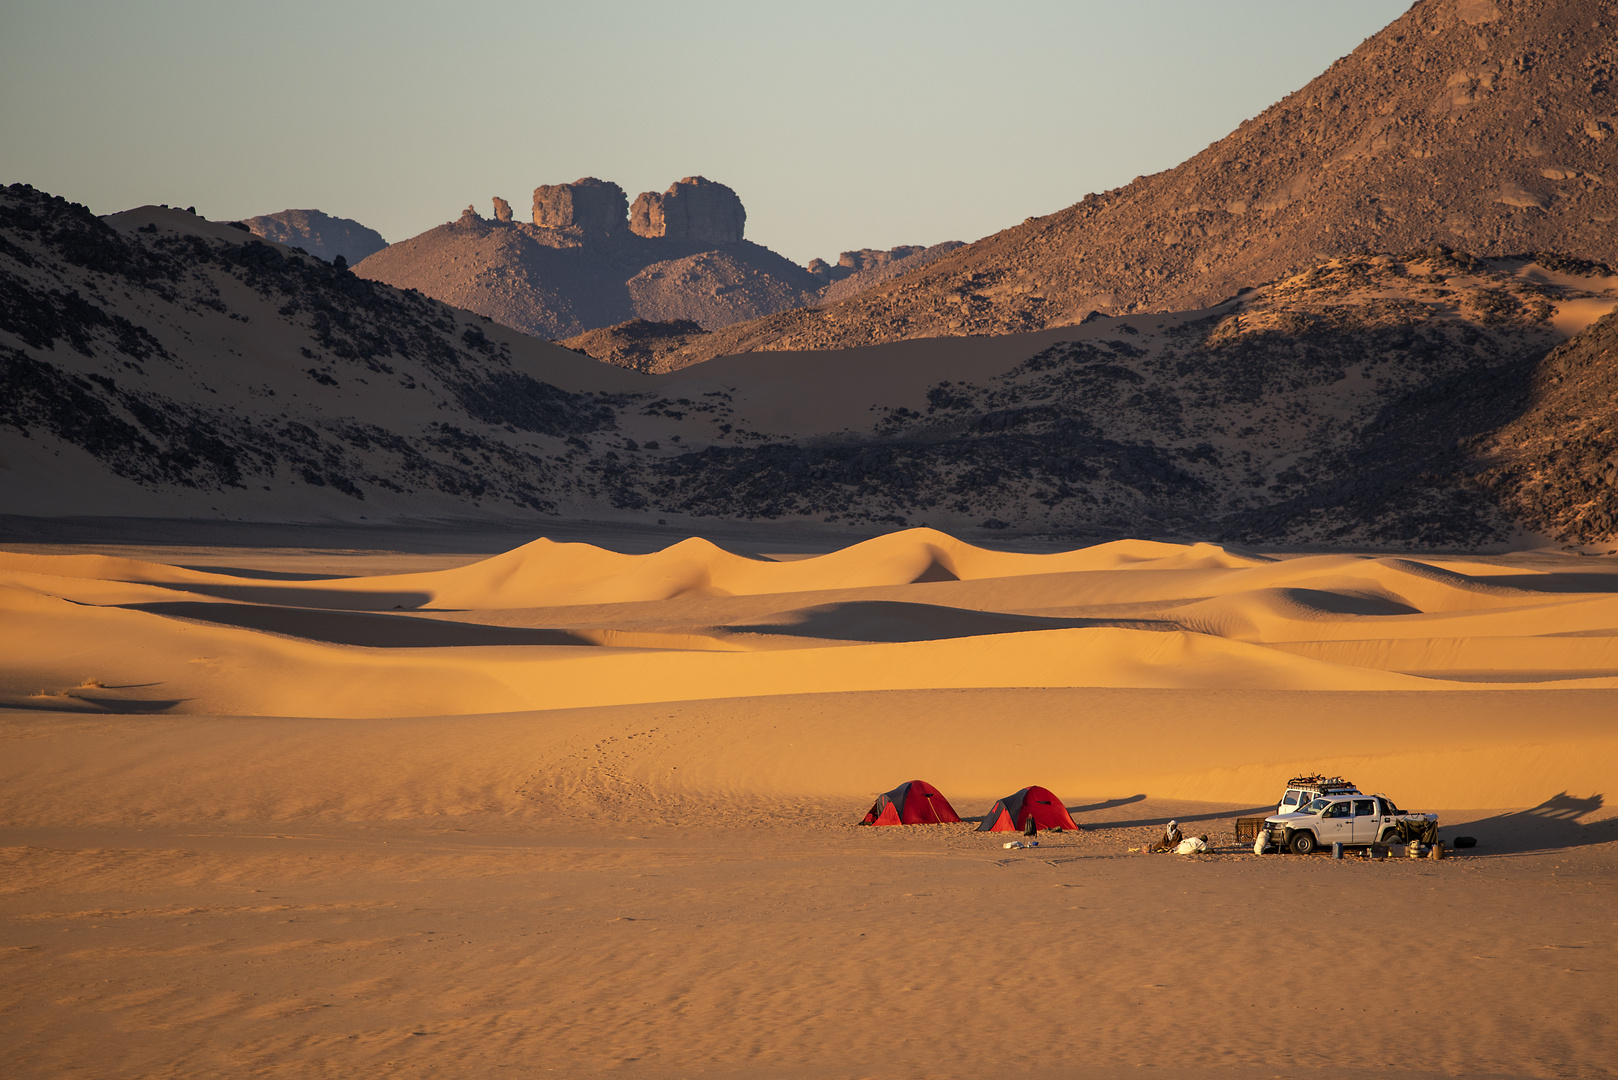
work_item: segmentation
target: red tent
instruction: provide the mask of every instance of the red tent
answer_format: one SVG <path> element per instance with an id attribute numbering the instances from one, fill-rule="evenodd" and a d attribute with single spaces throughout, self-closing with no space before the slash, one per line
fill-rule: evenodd
<path id="1" fill-rule="evenodd" d="M 1044 787 L 1030 786 L 996 802 L 982 819 L 977 831 L 1022 832 L 1030 814 L 1037 828 L 1079 831 L 1079 827 L 1071 817 L 1060 799 Z"/>
<path id="2" fill-rule="evenodd" d="M 925 781 L 915 780 L 903 784 L 891 791 L 880 795 L 861 823 L 865 825 L 888 825 L 942 823 L 955 823 L 961 820 L 948 801 L 935 787 Z"/>

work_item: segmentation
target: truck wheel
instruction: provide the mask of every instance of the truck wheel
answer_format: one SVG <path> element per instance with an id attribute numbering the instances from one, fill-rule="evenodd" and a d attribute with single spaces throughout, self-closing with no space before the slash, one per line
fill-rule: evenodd
<path id="1" fill-rule="evenodd" d="M 1289 845 L 1292 852 L 1299 855 L 1307 855 L 1313 853 L 1318 846 L 1316 837 L 1313 833 L 1306 830 L 1302 830 L 1294 833 L 1291 838 Z"/>
<path id="2" fill-rule="evenodd" d="M 1378 842 L 1385 845 L 1391 845 L 1397 842 L 1399 835 L 1397 830 L 1393 829 L 1389 829 L 1384 832 Z"/>

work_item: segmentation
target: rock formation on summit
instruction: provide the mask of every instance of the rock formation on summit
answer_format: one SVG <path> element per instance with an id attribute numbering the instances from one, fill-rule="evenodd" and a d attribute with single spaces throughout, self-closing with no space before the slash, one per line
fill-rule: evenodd
<path id="1" fill-rule="evenodd" d="M 821 304 L 837 302 L 879 285 L 883 282 L 921 268 L 964 246 L 961 241 L 947 241 L 933 246 L 904 245 L 885 252 L 871 249 L 841 253 L 837 267 L 829 267 L 820 260 L 812 260 L 809 267 L 811 274 L 815 273 L 817 263 L 826 269 L 819 275 L 830 282 L 818 297 Z"/>
<path id="2" fill-rule="evenodd" d="M 380 234 L 350 219 L 334 217 L 317 210 L 302 210 L 288 209 L 275 214 L 257 216 L 243 221 L 250 231 L 264 239 L 302 249 L 329 262 L 341 255 L 351 265 L 385 248 L 387 243 Z"/>
<path id="3" fill-rule="evenodd" d="M 379 252 L 354 269 L 361 275 L 464 307 L 536 336 L 560 339 L 638 319 L 656 323 L 689 321 L 705 332 L 856 292 L 942 257 L 960 243 L 845 252 L 837 269 L 815 274 L 744 238 L 746 211 L 736 193 L 725 185 L 696 175 L 673 183 L 664 194 L 642 193 L 630 213 L 620 186 L 588 176 L 570 184 L 542 185 L 534 191 L 533 224 L 513 221 L 509 203 L 496 195 L 492 222 L 468 206 L 459 219 Z M 660 338 L 659 355 L 679 351 L 679 341 Z M 614 348 L 596 350 L 612 363 L 629 354 Z"/>
<path id="4" fill-rule="evenodd" d="M 631 210 L 630 230 L 641 236 L 696 240 L 724 244 L 741 242 L 745 230 L 746 212 L 737 194 L 728 186 L 694 175 L 676 182 L 663 194 L 645 192 L 638 196 Z"/>
<path id="5" fill-rule="evenodd" d="M 923 252 L 926 248 L 920 245 L 901 245 L 892 249 L 886 250 L 868 248 L 841 252 L 836 265 L 830 265 L 818 258 L 811 260 L 807 267 L 810 273 L 830 284 L 868 270 L 881 268 Z"/>
<path id="6" fill-rule="evenodd" d="M 533 192 L 533 224 L 541 228 L 561 230 L 574 229 L 589 233 L 619 234 L 627 228 L 627 198 L 620 185 L 586 176 L 570 184 L 541 185 Z"/>
<path id="7" fill-rule="evenodd" d="M 690 362 L 737 351 L 838 348 L 913 337 L 1007 333 L 1071 324 L 1091 313 L 1186 309 L 1203 306 L 1337 255 L 1361 251 L 1409 252 L 1440 244 L 1486 256 L 1550 250 L 1618 264 L 1618 85 L 1618 8 L 1609 0 L 1423 0 L 1317 78 L 1179 166 L 977 241 L 925 268 L 823 309 L 789 312 L 723 330 L 695 344 Z"/>
<path id="8" fill-rule="evenodd" d="M 587 177 L 570 184 L 542 185 L 534 191 L 533 223 L 511 221 L 509 204 L 496 196 L 492 222 L 470 208 L 461 218 L 381 251 L 354 269 L 362 276 L 419 291 L 539 337 L 562 338 L 638 318 L 653 321 L 690 320 L 709 330 L 800 306 L 817 295 L 821 284 L 804 269 L 760 245 L 742 239 L 746 212 L 730 187 L 696 176 L 674 183 L 665 194 L 637 199 L 637 226 L 631 231 L 626 196 L 618 184 Z"/>

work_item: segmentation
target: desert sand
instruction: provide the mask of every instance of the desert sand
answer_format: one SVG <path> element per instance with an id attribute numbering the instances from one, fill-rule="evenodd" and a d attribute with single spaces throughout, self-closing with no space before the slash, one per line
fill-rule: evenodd
<path id="1" fill-rule="evenodd" d="M 1255 554 L 1211 545 L 1126 541 L 1046 555 L 985 550 L 929 530 L 906 530 L 836 550 L 750 554 L 694 538 L 630 555 L 600 543 L 540 539 L 495 556 L 347 549 L 12 544 L 0 560 L 3 1013 L 10 1076 L 289 1076 L 976 1077 L 1036 1068 L 1057 1076 L 1273 1077 L 1336 1066 L 1383 1076 L 1611 1076 L 1618 823 L 1603 802 L 1618 774 L 1618 563 L 1546 552 L 1473 558 Z M 1232 844 L 1232 817 L 1272 807 L 1289 775 L 1340 772 L 1481 842 L 1442 863 L 1254 855 Z M 1019 852 L 971 825 L 856 828 L 875 794 L 914 777 L 933 781 L 966 817 L 1027 783 L 1053 788 L 1085 828 Z M 1139 853 L 1171 816 L 1216 847 L 1201 858 Z"/>

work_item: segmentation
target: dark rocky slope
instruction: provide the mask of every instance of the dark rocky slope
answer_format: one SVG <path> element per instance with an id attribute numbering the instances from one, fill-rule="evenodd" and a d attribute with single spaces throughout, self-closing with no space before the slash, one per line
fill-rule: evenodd
<path id="1" fill-rule="evenodd" d="M 568 370 L 597 367 L 544 343 L 498 340 L 484 320 L 415 294 L 378 285 L 326 263 L 183 212 L 149 207 L 102 221 L 80 206 L 17 184 L 0 193 L 0 431 L 22 436 L 11 456 L 33 455 L 38 476 L 11 469 L 2 474 L 13 513 L 28 500 L 73 502 L 52 471 L 61 468 L 71 491 L 75 457 L 62 462 L 62 446 L 88 454 L 78 480 L 89 482 L 94 466 L 129 484 L 84 487 L 84 513 L 97 512 L 95 491 L 113 490 L 156 513 L 195 501 L 203 507 L 285 505 L 292 514 L 318 513 L 332 504 L 462 507 L 486 503 L 547 511 L 567 485 L 554 459 L 570 439 L 615 425 L 610 400 L 565 390 L 543 379 L 548 361 Z"/>
<path id="2" fill-rule="evenodd" d="M 988 379 L 940 382 L 927 390 L 925 409 L 893 408 L 867 432 L 762 446 L 718 447 L 661 464 L 642 481 L 658 502 L 722 516 L 808 515 L 944 525 L 976 517 L 975 524 L 1065 535 L 1179 535 L 1262 543 L 1403 547 L 1488 545 L 1507 541 L 1519 530 L 1520 485 L 1479 483 L 1475 445 L 1492 430 L 1515 430 L 1541 362 L 1560 337 L 1549 322 L 1556 305 L 1587 295 L 1554 267 L 1573 268 L 1609 299 L 1618 285 L 1605 268 L 1556 258 L 1482 261 L 1441 249 L 1402 258 L 1382 256 L 1337 260 L 1199 314 L 1095 320 L 1081 339 L 1054 343 Z M 1551 355 L 1553 366 L 1587 354 L 1606 322 Z M 1584 408 L 1593 410 L 1602 390 L 1591 377 Z M 1591 438 L 1587 457 L 1605 461 L 1606 444 Z M 1546 413 L 1542 423 L 1556 429 L 1567 413 Z M 1569 537 L 1592 539 L 1612 533 L 1593 528 Z"/>
<path id="3" fill-rule="evenodd" d="M 1572 542 L 1595 543 L 1618 535 L 1618 314 L 1610 314 L 1549 355 L 1532 372 L 1527 390 L 1528 406 L 1499 429 L 1470 442 L 1466 448 L 1476 461 L 1475 481 L 1527 527 Z"/>

